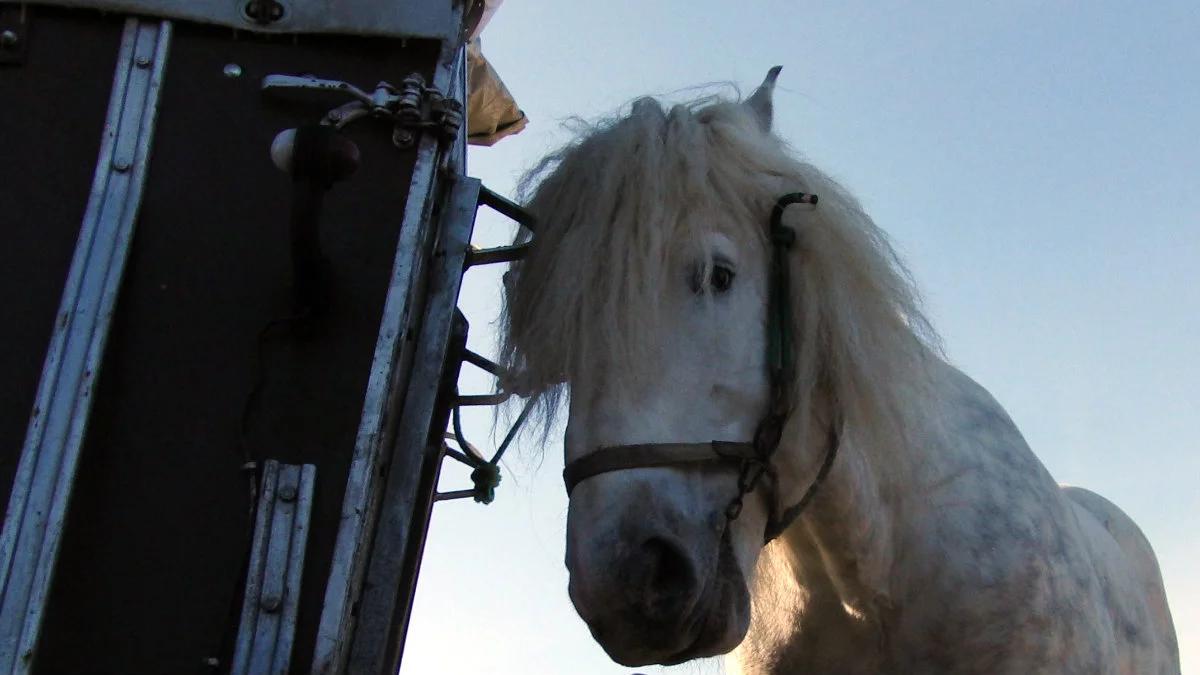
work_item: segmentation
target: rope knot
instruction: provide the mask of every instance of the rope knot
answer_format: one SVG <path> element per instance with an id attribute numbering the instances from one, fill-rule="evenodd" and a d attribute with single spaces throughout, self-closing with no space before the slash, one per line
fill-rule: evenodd
<path id="1" fill-rule="evenodd" d="M 470 477 L 474 485 L 474 500 L 478 503 L 489 504 L 495 499 L 495 489 L 500 485 L 501 477 L 499 465 L 488 462 L 477 466 L 472 472 Z"/>

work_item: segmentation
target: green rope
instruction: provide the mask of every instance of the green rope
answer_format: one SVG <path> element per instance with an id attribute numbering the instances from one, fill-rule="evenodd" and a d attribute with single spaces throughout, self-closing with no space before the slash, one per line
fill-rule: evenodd
<path id="1" fill-rule="evenodd" d="M 478 503 L 489 504 L 494 501 L 496 489 L 502 480 L 499 465 L 488 462 L 479 466 L 472 471 L 471 478 L 474 484 L 474 501 Z"/>

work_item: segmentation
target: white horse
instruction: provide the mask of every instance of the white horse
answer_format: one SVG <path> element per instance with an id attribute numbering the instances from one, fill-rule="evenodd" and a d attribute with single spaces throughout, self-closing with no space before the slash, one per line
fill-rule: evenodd
<path id="1" fill-rule="evenodd" d="M 534 170 L 523 192 L 538 221 L 532 251 L 510 274 L 507 294 L 505 355 L 524 388 L 544 394 L 550 411 L 570 392 L 565 445 L 570 496 L 566 561 L 572 602 L 606 652 L 621 665 L 671 664 L 732 651 L 731 662 L 743 673 L 994 673 L 1178 674 L 1178 647 L 1157 563 L 1147 539 L 1121 510 L 1091 491 L 1056 485 L 999 404 L 983 388 L 944 361 L 906 273 L 883 234 L 845 191 L 817 169 L 793 157 L 770 129 L 775 68 L 755 94 L 742 103 L 711 99 L 665 109 L 651 99 L 638 100 L 629 114 L 593 126 Z M 820 203 L 787 208 L 777 229 L 795 233 L 791 247 L 769 232 L 770 213 L 781 194 L 815 193 Z M 780 409 L 781 439 L 752 443 Z M 778 345 L 788 346 L 795 362 L 779 368 Z"/>

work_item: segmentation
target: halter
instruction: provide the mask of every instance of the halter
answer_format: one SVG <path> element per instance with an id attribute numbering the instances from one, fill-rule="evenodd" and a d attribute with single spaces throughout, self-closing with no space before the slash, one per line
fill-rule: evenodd
<path id="1" fill-rule="evenodd" d="M 767 499 L 770 509 L 765 534 L 767 543 L 779 536 L 800 514 L 810 502 L 831 468 L 840 443 L 840 423 L 834 423 L 828 432 L 825 458 L 814 479 L 797 504 L 780 510 L 778 499 L 778 475 L 771 461 L 779 445 L 784 425 L 795 404 L 793 386 L 795 371 L 791 315 L 789 267 L 786 256 L 796 240 L 795 232 L 781 223 L 785 208 L 793 204 L 817 204 L 817 195 L 802 193 L 791 193 L 778 198 L 771 213 L 769 234 L 772 251 L 769 280 L 767 365 L 771 391 L 770 406 L 757 426 L 753 440 L 748 442 L 662 443 L 607 446 L 567 464 L 563 473 L 568 496 L 580 482 L 599 474 L 630 469 L 675 466 L 685 464 L 715 465 L 738 469 L 737 493 L 726 508 L 725 514 L 728 522 L 736 521 L 742 510 L 744 497 L 754 491 L 765 477 L 771 491 Z"/>

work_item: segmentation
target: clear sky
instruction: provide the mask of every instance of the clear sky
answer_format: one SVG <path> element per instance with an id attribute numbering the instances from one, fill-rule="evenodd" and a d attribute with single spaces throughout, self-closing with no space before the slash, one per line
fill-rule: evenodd
<path id="1" fill-rule="evenodd" d="M 559 122 L 572 115 L 594 119 L 645 93 L 686 99 L 688 86 L 733 81 L 748 94 L 772 65 L 784 65 L 776 97 L 776 128 L 784 139 L 855 192 L 909 261 L 952 361 L 991 390 L 1019 425 L 1033 449 L 1060 482 L 1089 487 L 1116 502 L 1141 525 L 1159 556 L 1181 646 L 1184 673 L 1200 674 L 1200 362 L 1200 3 L 1187 2 L 828 2 L 560 2 L 507 0 L 484 35 L 484 50 L 531 119 L 524 133 L 469 154 L 470 173 L 500 192 L 510 193 L 520 172 L 567 137 Z M 526 447 L 510 460 L 496 503 L 486 507 L 468 501 L 439 504 L 435 511 L 402 674 L 632 673 L 608 661 L 568 602 L 563 557 L 566 499 L 561 483 L 562 449 L 558 438 L 544 449 Z M 472 322 L 471 343 L 479 352 L 493 352 L 500 270 L 469 273 L 461 304 Z M 477 225 L 477 244 L 506 243 L 512 229 L 499 217 L 483 217 Z M 485 413 L 467 420 L 477 444 L 490 448 L 491 419 Z M 718 661 L 642 672 L 720 673 Z M 468 487 L 466 473 L 447 465 L 443 489 Z M 468 376 L 463 386 L 487 390 L 491 382 Z"/>

